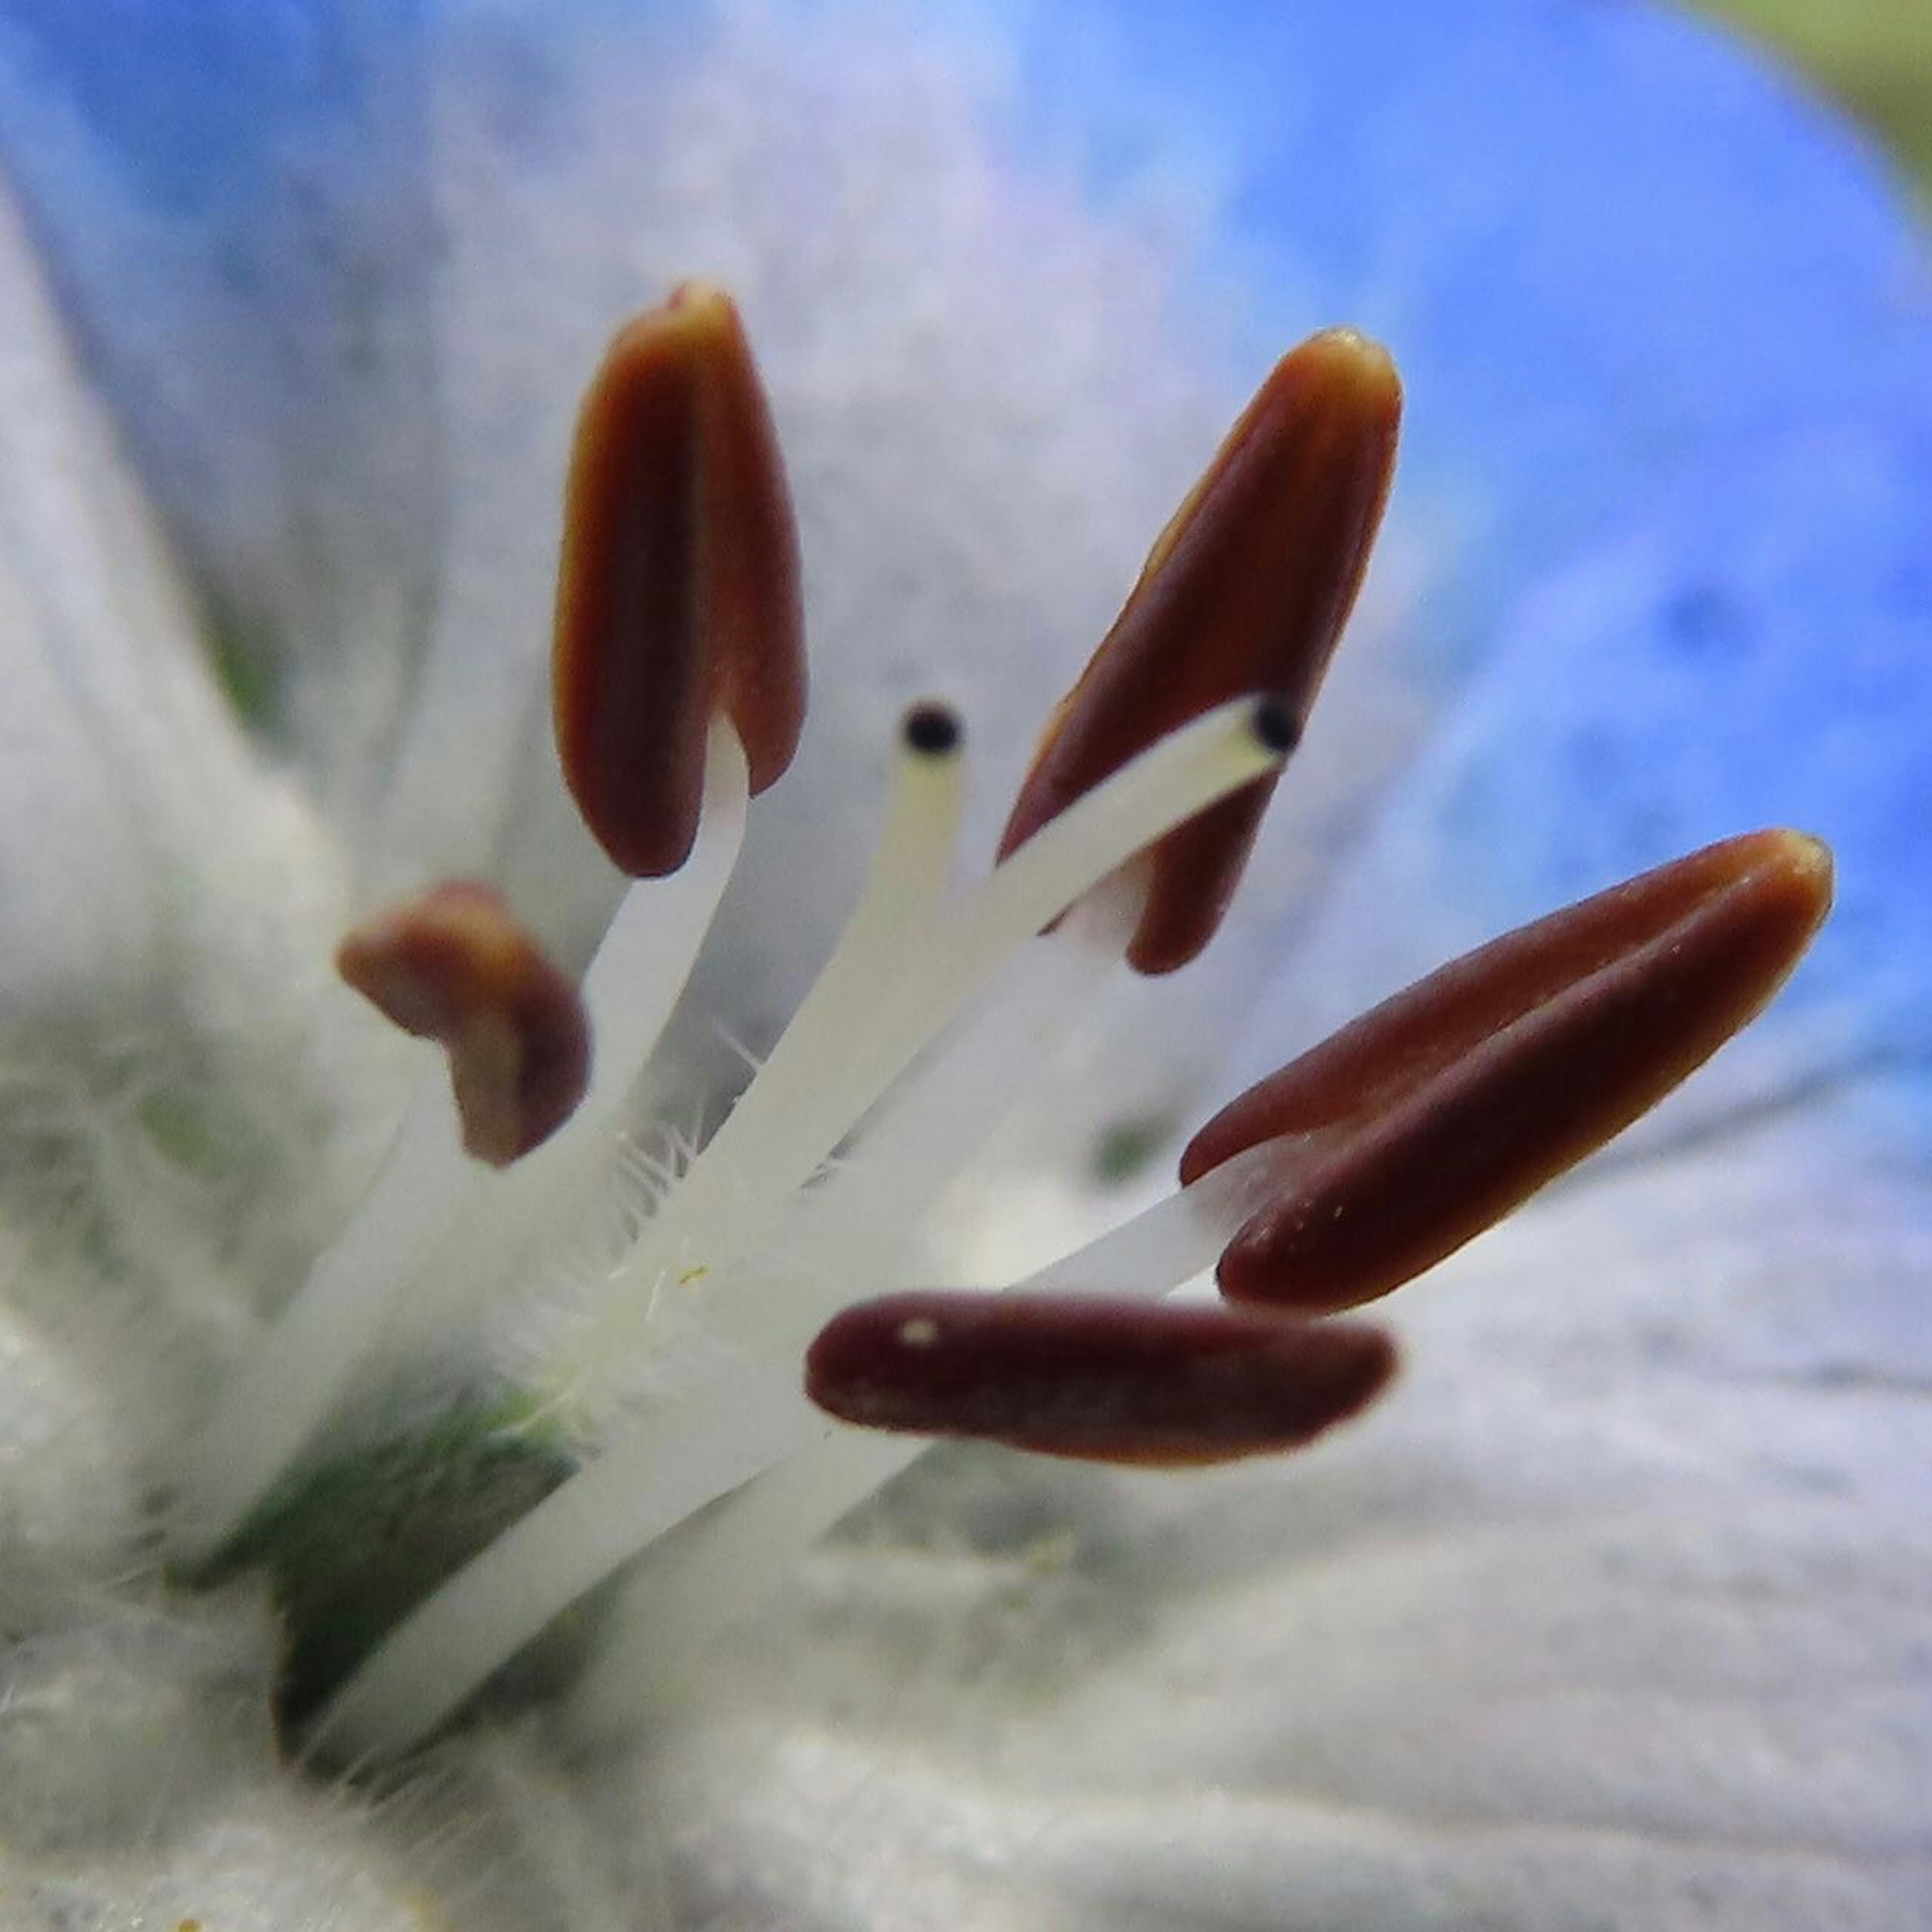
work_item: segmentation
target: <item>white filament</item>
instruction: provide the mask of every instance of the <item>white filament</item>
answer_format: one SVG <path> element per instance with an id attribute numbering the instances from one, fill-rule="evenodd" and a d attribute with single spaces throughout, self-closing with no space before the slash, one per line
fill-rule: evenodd
<path id="1" fill-rule="evenodd" d="M 511 1172 L 513 1178 L 526 1169 L 542 1178 L 544 1161 L 561 1166 L 579 1143 L 597 1138 L 657 1042 L 689 976 L 735 866 L 745 831 L 748 801 L 747 760 L 736 731 L 722 715 L 712 722 L 707 741 L 702 806 L 693 848 L 681 868 L 663 878 L 634 883 L 627 891 L 584 977 L 582 991 L 596 1049 L 592 1078 L 582 1106 L 558 1134 Z"/>
<path id="2" fill-rule="evenodd" d="M 678 873 L 630 888 L 586 978 L 584 992 L 593 1025 L 593 1078 L 584 1109 L 548 1145 L 501 1175 L 465 1156 L 448 1076 L 441 1068 L 422 1075 L 378 1173 L 338 1238 L 318 1258 L 302 1288 L 238 1370 L 214 1414 L 190 1448 L 181 1473 L 170 1556 L 190 1565 L 214 1555 L 289 1467 L 329 1414 L 394 1317 L 398 1298 L 458 1227 L 487 1221 L 495 1250 L 533 1204 L 554 1198 L 560 1174 L 581 1163 L 610 1132 L 610 1118 L 681 992 L 736 856 L 745 826 L 745 756 L 729 724 L 718 724 L 709 739 L 704 807 L 692 857 Z M 494 1218 L 488 1208 L 494 1198 L 507 1204 Z M 449 1268 L 445 1277 L 470 1279 L 461 1268 Z"/>
<path id="3" fill-rule="evenodd" d="M 1008 1077 L 1027 1060 L 1042 1066 L 1044 1035 L 1118 956 L 1127 929 L 1114 922 L 1112 946 L 1063 933 L 1037 943 L 1027 964 L 1051 968 L 1021 991 L 1046 994 L 996 1009 L 945 1054 L 890 1119 L 917 1144 L 893 1144 L 884 1187 L 850 1198 L 854 1184 L 874 1178 L 858 1160 L 805 1218 L 802 1230 L 830 1267 L 817 1279 L 806 1264 L 776 1280 L 742 1278 L 718 1286 L 706 1299 L 709 1329 L 742 1346 L 708 1385 L 657 1402 L 621 1430 L 589 1465 L 508 1530 L 386 1639 L 361 1667 L 318 1725 L 315 1740 L 340 1756 L 405 1749 L 446 1718 L 482 1679 L 612 1570 L 698 1510 L 790 1455 L 825 1454 L 834 1426 L 802 1396 L 796 1363 L 812 1334 L 844 1304 L 888 1286 L 917 1217 L 956 1168 L 961 1142 L 1012 1102 Z M 1002 1039 L 993 1020 L 1018 1018 Z"/>
<path id="4" fill-rule="evenodd" d="M 590 1465 L 488 1548 L 371 1654 L 319 1724 L 316 1738 L 352 1756 L 386 1739 L 390 1750 L 406 1748 L 553 1617 L 666 1526 L 749 1476 L 824 1424 L 800 1395 L 796 1369 L 767 1373 L 771 1390 L 748 1390 L 743 1375 L 734 1378 L 735 1429 L 707 1431 L 688 1402 L 664 1404 L 628 1428 Z M 944 750 L 923 750 L 902 740 L 887 818 L 866 890 L 848 926 L 843 946 L 863 958 L 887 946 L 944 888 L 956 847 L 963 797 L 963 764 L 957 736 Z M 586 977 L 586 992 L 613 1004 L 629 1030 L 626 1046 L 652 1046 L 695 956 L 696 939 L 677 956 L 676 980 L 647 1028 L 623 1010 L 626 982 L 650 933 L 622 934 L 622 914 Z M 733 736 L 724 765 L 736 787 L 721 804 L 735 806 L 735 825 L 742 826 L 745 762 Z M 490 1250 L 473 1240 L 466 1244 L 480 1268 Z M 491 1216 L 489 1240 L 500 1243 L 508 1230 Z M 538 1178 L 552 1181 L 565 1161 L 555 1158 Z M 695 854 L 679 880 L 699 866 Z M 704 904 L 707 922 L 716 891 Z M 701 1443 L 708 1453 L 682 1454 Z"/>
<path id="5" fill-rule="evenodd" d="M 607 1621 L 605 1644 L 574 1695 L 566 1720 L 582 1736 L 600 1735 L 646 1713 L 728 1622 L 754 1610 L 819 1537 L 922 1451 L 923 1442 L 845 1430 L 829 1422 L 802 1397 L 796 1370 L 777 1361 L 748 1367 L 733 1379 L 729 1407 L 690 1397 L 652 1409 L 406 1620 L 363 1664 L 319 1722 L 314 1738 L 337 1756 L 390 1755 L 418 1742 L 570 1604 L 668 1531 L 683 1526 L 664 1562 L 644 1561 L 622 1588 Z M 1268 1194 L 1277 1151 L 1265 1146 L 1246 1153 L 1017 1287 L 1162 1295 L 1203 1270 Z M 688 1521 L 706 1502 L 716 1502 L 708 1516 Z"/>
<path id="6" fill-rule="evenodd" d="M 1221 706 L 1160 742 L 1052 821 L 976 889 L 950 905 L 937 903 L 952 838 L 950 812 L 921 813 L 904 788 L 862 901 L 825 971 L 748 1094 L 646 1228 L 638 1250 L 617 1273 L 599 1319 L 554 1369 L 583 1384 L 616 1380 L 652 1321 L 650 1300 L 670 1268 L 715 1279 L 764 1243 L 791 1197 L 839 1136 L 1010 956 L 1126 860 L 1207 805 L 1280 765 L 1283 753 L 1262 741 L 1252 700 Z M 320 1720 L 317 1733 L 332 1751 L 384 1755 L 408 1748 L 575 1598 L 651 1541 L 781 1460 L 832 1432 L 798 1390 L 795 1334 L 782 1352 L 733 1378 L 726 1403 L 708 1390 L 661 1405 L 436 1592 L 367 1660 Z M 840 1303 L 869 1286 L 848 1280 L 836 1287 Z"/>
<path id="7" fill-rule="evenodd" d="M 692 1664 L 710 1649 L 734 1623 L 758 1611 L 806 1552 L 841 1519 L 926 1450 L 926 1442 L 832 1426 L 821 1442 L 776 1467 L 680 1531 L 673 1541 L 646 1554 L 623 1582 L 604 1622 L 598 1650 L 572 1688 L 562 1713 L 566 1731 L 583 1745 L 620 1736 L 673 1709 Z"/>
<path id="8" fill-rule="evenodd" d="M 1190 1185 L 1162 1198 L 1112 1231 L 1037 1271 L 1015 1286 L 1026 1292 L 1158 1297 L 1210 1270 L 1240 1226 L 1283 1189 L 1286 1159 L 1282 1143 L 1270 1141 L 1249 1148 L 1216 1166 Z"/>
<path id="9" fill-rule="evenodd" d="M 418 1741 L 456 1708 L 485 1678 L 628 1557 L 712 1498 L 736 1486 L 832 1426 L 806 1400 L 796 1370 L 752 1369 L 740 1382 L 741 1423 L 728 1443 L 717 1441 L 675 1402 L 650 1412 L 619 1435 L 595 1460 L 517 1522 L 387 1635 L 333 1698 L 311 1730 L 306 1746 L 345 1762 L 395 1754 Z"/>
<path id="10" fill-rule="evenodd" d="M 398 1286 L 418 1267 L 447 1221 L 479 1191 L 488 1169 L 465 1156 L 448 1078 L 440 1070 L 421 1075 L 381 1168 L 343 1232 L 317 1260 L 300 1291 L 242 1364 L 209 1422 L 190 1445 L 182 1472 L 169 1554 L 174 1562 L 192 1564 L 214 1554 L 291 1463 L 327 1414 L 387 1322 Z"/>
<path id="11" fill-rule="evenodd" d="M 937 1203 L 1004 1119 L 1032 1095 L 1106 978 L 1118 970 L 1144 895 L 1131 890 L 1087 920 L 1080 908 L 1067 926 L 1026 946 L 997 983 L 994 997 L 890 1095 L 860 1131 L 854 1152 L 786 1214 L 773 1247 L 784 1258 L 781 1269 L 734 1274 L 707 1288 L 702 1307 L 706 1332 L 760 1359 L 796 1360 L 823 1324 L 850 1301 L 908 1280 L 934 1280 L 934 1256 L 921 1251 L 920 1238 Z"/>
<path id="12" fill-rule="evenodd" d="M 572 1691 L 566 1723 L 584 1742 L 615 1735 L 662 1712 L 694 1660 L 716 1641 L 727 1623 L 755 1612 L 805 1553 L 830 1529 L 925 1450 L 923 1441 L 836 1426 L 682 1530 L 674 1547 L 646 1556 L 624 1583 L 606 1619 L 598 1652 Z M 1265 1143 L 1235 1156 L 1075 1252 L 1012 1286 L 1006 1292 L 1088 1293 L 1160 1298 L 1210 1268 L 1229 1240 L 1280 1185 L 1280 1147 Z"/>
<path id="13" fill-rule="evenodd" d="M 550 1378 L 576 1401 L 592 1404 L 608 1394 L 644 1342 L 653 1294 L 662 1283 L 719 1274 L 764 1244 L 786 1202 L 916 1055 L 989 981 L 1002 963 L 1124 862 L 1205 806 L 1280 766 L 1284 755 L 1259 735 L 1256 700 L 1244 698 L 1217 707 L 1159 742 L 1050 822 L 974 890 L 914 920 L 862 910 L 760 1075 L 605 1286 L 588 1322 L 550 1364 Z"/>
<path id="14" fill-rule="evenodd" d="M 391 1328 L 391 1343 L 406 1350 L 422 1334 L 444 1332 L 470 1310 L 524 1283 L 532 1249 L 550 1237 L 558 1202 L 578 1201 L 591 1190 L 620 1139 L 629 1089 L 657 1045 L 692 970 L 740 853 L 748 812 L 747 760 L 735 729 L 722 716 L 713 722 L 707 744 L 702 809 L 694 847 L 682 868 L 662 878 L 634 882 L 624 895 L 585 974 L 582 989 L 594 1051 L 590 1084 L 576 1112 L 549 1141 L 492 1179 L 477 1195 L 473 1211 L 449 1222 L 421 1279 L 410 1284 L 406 1318 Z"/>

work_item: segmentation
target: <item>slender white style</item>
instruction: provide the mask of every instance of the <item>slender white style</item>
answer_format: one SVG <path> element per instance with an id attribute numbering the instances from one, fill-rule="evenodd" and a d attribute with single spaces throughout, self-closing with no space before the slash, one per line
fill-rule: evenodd
<path id="1" fill-rule="evenodd" d="M 1219 706 L 1168 735 L 1069 807 L 970 891 L 915 922 L 865 918 L 863 929 L 843 941 L 754 1082 L 595 1300 L 589 1320 L 548 1365 L 548 1378 L 573 1402 L 590 1407 L 608 1396 L 642 1345 L 659 1286 L 714 1277 L 765 1244 L 788 1199 L 811 1178 L 892 1082 L 988 982 L 1004 962 L 1129 859 L 1208 805 L 1280 766 L 1286 750 L 1263 735 L 1258 701 L 1245 698 Z"/>

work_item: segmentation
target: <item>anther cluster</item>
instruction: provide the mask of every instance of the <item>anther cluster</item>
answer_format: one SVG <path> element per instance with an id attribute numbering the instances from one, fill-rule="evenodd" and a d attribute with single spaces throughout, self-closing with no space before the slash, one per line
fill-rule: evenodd
<path id="1" fill-rule="evenodd" d="M 1298 1448 L 1376 1399 L 1396 1367 L 1382 1330 L 1330 1317 L 1386 1294 L 1476 1234 L 1654 1104 L 1766 1003 L 1828 904 L 1829 858 L 1800 834 L 1765 831 L 1714 845 L 1504 937 L 1398 994 L 1235 1100 L 1193 1136 L 1168 1196 L 1024 1281 L 935 1281 L 928 1231 L 945 1189 L 1036 1082 L 1109 975 L 1181 968 L 1213 938 L 1348 618 L 1389 490 L 1401 396 L 1388 355 L 1349 330 L 1320 334 L 1281 359 L 1157 542 L 1118 620 L 1050 722 L 986 876 L 954 888 L 966 732 L 938 700 L 907 714 L 872 872 L 831 958 L 754 1079 L 704 1143 L 639 1136 L 632 1101 L 727 889 L 749 812 L 784 776 L 806 721 L 799 548 L 772 421 L 736 308 L 716 288 L 690 284 L 619 334 L 584 398 L 568 482 L 553 666 L 557 752 L 585 823 L 632 884 L 580 985 L 556 969 L 500 897 L 475 882 L 434 881 L 344 940 L 342 972 L 398 1024 L 446 1048 L 450 1072 L 426 1070 L 368 1193 L 238 1372 L 178 1468 L 169 1533 L 178 1574 L 266 1567 L 290 1627 L 284 1722 L 302 1747 L 340 1764 L 393 1758 L 549 1654 L 562 1724 L 586 1741 L 646 1717 L 727 1618 L 755 1607 L 803 1549 L 936 1437 L 974 1438 L 1059 1456 L 1179 1468 Z M 548 1288 L 543 1266 L 598 1210 L 616 1231 L 529 1351 L 502 1346 L 501 1315 Z M 352 1390 L 394 1384 L 445 1392 L 411 1436 L 342 1448 Z"/>

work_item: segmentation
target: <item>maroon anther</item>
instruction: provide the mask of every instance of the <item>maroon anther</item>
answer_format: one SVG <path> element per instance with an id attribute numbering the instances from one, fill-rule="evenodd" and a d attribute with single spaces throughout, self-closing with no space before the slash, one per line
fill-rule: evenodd
<path id="1" fill-rule="evenodd" d="M 1231 1299 L 1316 1313 L 1352 1306 L 1387 1292 L 1447 1256 L 1648 1111 L 1759 1011 L 1796 963 L 1829 908 L 1832 872 L 1827 849 L 1803 834 L 1769 830 L 1708 847 L 1498 939 L 1398 994 L 1232 1102 L 1195 1136 L 1181 1159 L 1181 1180 L 1190 1184 L 1249 1147 L 1276 1142 L 1282 1162 L 1279 1194 L 1240 1230 L 1221 1258 L 1218 1279 Z"/>
<path id="2" fill-rule="evenodd" d="M 1252 692 L 1275 693 L 1297 718 L 1306 717 L 1356 598 L 1384 506 L 1395 460 L 1401 388 L 1386 351 L 1348 329 L 1315 335 L 1278 364 L 1155 544 L 1128 601 L 1078 682 L 1058 709 L 1011 813 L 1000 848 L 1003 857 L 1076 800 L 1162 736 L 1222 702 Z M 1162 974 L 1187 963 L 1212 938 L 1234 890 L 1275 782 L 1269 778 L 1199 813 L 1150 848 L 1148 896 L 1126 956 L 1138 971 Z"/>
<path id="3" fill-rule="evenodd" d="M 898 1294 L 849 1307 L 820 1332 L 806 1357 L 806 1392 L 822 1408 L 843 1420 L 888 1431 L 980 1439 L 1045 1454 L 1106 1462 L 1175 1467 L 1210 1464 L 1298 1448 L 1365 1408 L 1388 1383 L 1396 1365 L 1394 1346 L 1381 1330 L 1358 1325 L 1310 1324 L 1207 1306 L 1094 1298 L 928 1292 Z"/>
<path id="4" fill-rule="evenodd" d="M 754 793 L 782 776 L 795 752 L 805 713 L 806 675 L 798 545 L 778 446 L 764 395 L 734 306 L 721 291 L 691 283 L 617 334 L 581 406 L 568 482 L 553 667 L 555 724 L 562 770 L 585 820 L 618 867 L 634 877 L 673 872 L 689 855 L 700 809 L 706 736 L 713 716 L 727 714 L 743 742 Z"/>
<path id="5" fill-rule="evenodd" d="M 403 1030 L 446 1048 L 466 1151 L 493 1166 L 505 1166 L 542 1143 L 571 1115 L 586 1090 L 590 1064 L 588 1022 L 576 986 L 552 964 L 490 887 L 460 880 L 440 884 L 410 902 L 383 911 L 349 933 L 338 950 L 337 964 L 342 978 Z"/>

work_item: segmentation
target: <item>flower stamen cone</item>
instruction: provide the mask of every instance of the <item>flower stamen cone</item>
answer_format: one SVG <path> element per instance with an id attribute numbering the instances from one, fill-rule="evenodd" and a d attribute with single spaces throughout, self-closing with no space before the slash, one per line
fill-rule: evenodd
<path id="1" fill-rule="evenodd" d="M 601 1734 L 782 1579 L 792 1557 L 938 1435 L 1106 1462 L 1183 1468 L 1298 1447 L 1368 1405 L 1394 1372 L 1394 1347 L 1378 1331 L 1295 1320 L 1369 1299 L 1430 1264 L 1652 1104 L 1767 999 L 1824 912 L 1830 868 L 1815 843 L 1772 832 L 1711 848 L 1490 946 L 1388 1004 L 1228 1108 L 1190 1147 L 1178 1192 L 1028 1276 L 964 1292 L 895 1293 L 937 1256 L 928 1217 L 1121 959 L 1146 972 L 1181 964 L 1213 934 L 1355 598 L 1388 488 L 1401 398 L 1387 355 L 1346 330 L 1316 337 L 1283 359 L 1158 542 L 1118 621 L 1051 727 L 987 876 L 952 884 L 965 777 L 961 719 L 933 703 L 907 715 L 875 859 L 832 954 L 742 1094 L 708 1135 L 654 1152 L 633 1138 L 632 1109 L 725 891 L 754 801 L 793 755 L 805 703 L 795 535 L 766 402 L 729 300 L 694 284 L 621 333 L 586 398 L 570 481 L 553 674 L 563 772 L 595 837 L 634 878 L 577 993 L 482 888 L 443 886 L 351 936 L 344 970 L 400 1022 L 450 1046 L 465 1141 L 492 1161 L 528 1154 L 584 1094 L 590 1030 L 600 1042 L 594 1082 L 563 1132 L 502 1175 L 460 1157 L 448 1088 L 420 1082 L 381 1168 L 184 1459 L 170 1546 L 182 1574 L 244 1562 L 268 1568 L 307 1657 L 286 1709 L 310 1748 L 348 1764 L 393 1756 L 437 1732 L 574 1604 L 617 1578 L 569 1724 Z M 370 1471 L 413 1472 L 440 1452 L 412 1417 L 362 1444 L 348 1384 L 370 1362 L 398 1393 L 464 1384 L 453 1416 L 476 1455 L 475 1536 L 440 1539 L 400 1594 L 324 1544 L 314 1579 L 290 1549 Z M 1218 1262 L 1226 1300 L 1204 1307 L 1162 1300 Z"/>
<path id="2" fill-rule="evenodd" d="M 1246 691 L 1275 693 L 1297 721 L 1305 718 L 1356 599 L 1388 494 L 1399 433 L 1402 391 L 1388 352 L 1351 329 L 1319 333 L 1282 358 L 1229 433 L 1204 474 L 1160 535 L 1123 610 L 1054 718 L 1012 809 L 1001 842 L 1004 856 L 1165 732 Z M 1213 937 L 1232 898 L 1274 787 L 1257 783 L 1175 828 L 1147 855 L 1148 897 L 1126 951 L 1130 964 L 1143 974 L 1167 973 L 1188 962 Z"/>
<path id="3" fill-rule="evenodd" d="M 343 979 L 405 1031 L 445 1047 L 466 1150 L 493 1166 L 506 1167 L 546 1141 L 574 1112 L 587 1086 L 591 1055 L 588 1022 L 578 991 L 492 889 L 477 883 L 451 880 L 377 915 L 353 929 L 340 944 L 337 964 Z"/>
<path id="4" fill-rule="evenodd" d="M 1381 1331 L 1360 1325 L 1289 1322 L 1219 1307 L 1078 1297 L 929 1292 L 902 1293 L 853 1306 L 823 1330 L 806 1356 L 806 1392 L 819 1406 L 841 1420 L 874 1429 L 994 1442 L 1022 1450 L 1083 1460 L 1169 1468 L 1204 1466 L 1298 1448 L 1367 1406 L 1387 1384 L 1396 1366 L 1394 1346 Z"/>
<path id="5" fill-rule="evenodd" d="M 1651 1108 L 1760 1011 L 1796 964 L 1830 907 L 1832 866 L 1826 848 L 1798 832 L 1767 830 L 1703 848 L 1494 940 L 1398 994 L 1235 1100 L 1197 1133 L 1182 1156 L 1180 1179 L 1190 1185 L 1246 1150 L 1273 1142 L 1281 1166 L 1270 1203 L 1244 1225 L 1222 1256 L 1217 1276 L 1231 1299 L 1316 1312 L 1352 1306 L 1389 1292 L 1460 1247 Z"/>
<path id="6" fill-rule="evenodd" d="M 554 721 L 563 773 L 586 824 L 618 867 L 634 877 L 659 877 L 682 866 L 695 838 L 702 799 L 707 731 L 715 714 L 728 716 L 742 743 L 754 794 L 775 782 L 790 763 L 803 724 L 806 682 L 798 543 L 781 455 L 768 405 L 734 305 L 720 290 L 693 282 L 618 333 L 582 403 L 568 475 L 553 662 Z"/>

